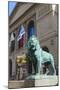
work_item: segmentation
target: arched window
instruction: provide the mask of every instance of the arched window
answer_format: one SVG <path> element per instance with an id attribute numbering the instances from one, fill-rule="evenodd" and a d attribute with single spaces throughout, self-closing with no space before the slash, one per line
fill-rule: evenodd
<path id="1" fill-rule="evenodd" d="M 34 23 L 34 22 L 35 21 L 31 20 L 28 25 L 28 40 L 32 35 L 36 35 L 36 29 Z"/>
<path id="2" fill-rule="evenodd" d="M 47 46 L 43 46 L 42 49 L 43 50 L 47 52 L 49 52 L 49 50 Z"/>
<path id="3" fill-rule="evenodd" d="M 9 63 L 9 76 L 11 79 L 12 75 L 12 60 L 10 58 Z"/>
<path id="4" fill-rule="evenodd" d="M 12 32 L 10 37 L 11 47 L 11 52 L 13 52 L 15 48 L 15 34 L 16 33 Z"/>

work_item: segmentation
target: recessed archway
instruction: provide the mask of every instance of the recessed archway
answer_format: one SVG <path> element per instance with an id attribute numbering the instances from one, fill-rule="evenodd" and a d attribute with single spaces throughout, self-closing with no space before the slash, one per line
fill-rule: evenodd
<path id="1" fill-rule="evenodd" d="M 28 24 L 28 40 L 32 35 L 36 35 L 36 30 L 34 22 L 34 20 L 31 20 Z"/>
<path id="2" fill-rule="evenodd" d="M 13 77 L 12 76 L 12 60 L 10 58 L 9 63 L 9 78 Z"/>

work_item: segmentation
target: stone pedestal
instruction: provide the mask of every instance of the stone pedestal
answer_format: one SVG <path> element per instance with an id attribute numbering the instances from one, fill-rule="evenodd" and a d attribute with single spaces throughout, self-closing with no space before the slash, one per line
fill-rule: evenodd
<path id="1" fill-rule="evenodd" d="M 25 87 L 33 87 L 46 86 L 54 86 L 58 85 L 58 76 L 55 75 L 53 76 L 39 75 L 41 76 L 37 75 L 36 76 L 34 75 L 30 76 L 26 79 L 28 80 L 25 80 Z"/>
<path id="2" fill-rule="evenodd" d="M 35 86 L 54 86 L 58 85 L 58 77 L 56 76 L 42 76 L 41 79 L 37 80 L 35 80 Z"/>
<path id="3" fill-rule="evenodd" d="M 12 88 L 22 88 L 33 87 L 46 86 L 54 86 L 58 85 L 58 76 L 54 75 L 56 76 L 48 76 L 42 75 L 38 76 L 40 75 L 36 76 L 32 75 L 34 76 L 29 76 L 26 80 L 12 81 L 7 82 L 9 83 L 9 86 L 7 87 Z"/>

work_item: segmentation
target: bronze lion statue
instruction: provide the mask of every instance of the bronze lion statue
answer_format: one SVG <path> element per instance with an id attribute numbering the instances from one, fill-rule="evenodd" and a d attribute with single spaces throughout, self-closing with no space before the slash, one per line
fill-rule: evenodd
<path id="1" fill-rule="evenodd" d="M 33 35 L 33 36 L 30 37 L 27 44 L 28 54 L 29 58 L 30 56 L 30 61 L 29 59 L 27 60 L 31 62 L 28 63 L 33 63 L 34 68 L 35 70 L 35 74 L 41 74 L 42 66 L 46 64 L 48 61 L 51 65 L 50 70 L 47 66 L 48 72 L 46 70 L 45 74 L 48 75 L 55 75 L 56 73 L 54 62 L 54 59 L 52 54 L 47 52 L 43 50 L 42 49 L 40 45 L 38 39 L 37 41 L 37 37 Z M 30 64 L 29 69 L 31 68 L 32 70 L 31 66 Z"/>

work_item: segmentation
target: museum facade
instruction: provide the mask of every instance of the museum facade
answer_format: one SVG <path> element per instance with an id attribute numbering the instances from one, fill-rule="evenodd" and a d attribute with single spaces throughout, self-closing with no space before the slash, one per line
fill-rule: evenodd
<path id="1" fill-rule="evenodd" d="M 42 48 L 47 49 L 48 49 L 51 54 L 53 55 L 56 69 L 57 71 L 58 65 L 58 5 L 56 5 L 54 15 L 53 14 L 52 5 L 50 4 L 44 4 L 28 3 L 17 3 L 16 6 L 13 11 L 9 17 L 9 33 L 8 31 L 9 35 L 9 80 L 12 77 L 14 77 L 15 80 L 17 76 L 17 68 L 16 61 L 18 56 L 23 56 L 25 55 L 27 51 L 26 46 L 28 40 L 31 32 L 30 30 L 31 26 L 32 26 L 35 31 L 33 31 L 33 32 L 37 37 L 39 41 Z M 21 24 L 23 25 L 25 29 L 25 33 L 24 36 L 20 42 L 17 41 L 18 34 L 19 30 L 19 28 Z M 11 36 L 12 32 L 14 36 L 13 40 L 11 40 L 11 46 L 10 44 L 10 40 Z M 25 67 L 27 68 L 27 65 L 26 65 L 22 67 L 26 68 Z"/>

